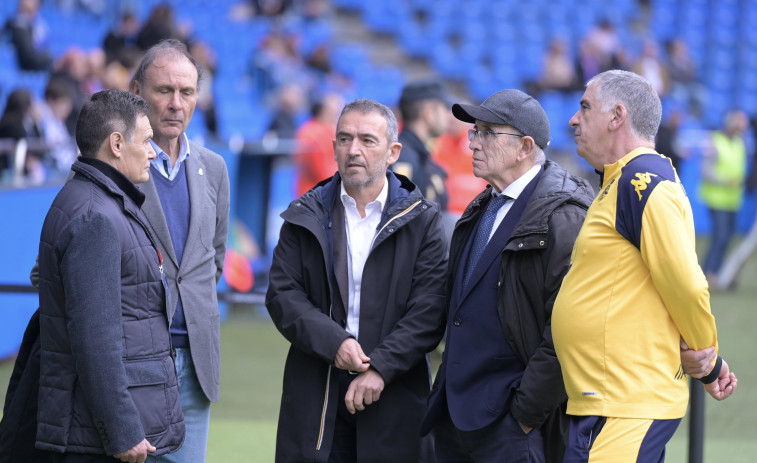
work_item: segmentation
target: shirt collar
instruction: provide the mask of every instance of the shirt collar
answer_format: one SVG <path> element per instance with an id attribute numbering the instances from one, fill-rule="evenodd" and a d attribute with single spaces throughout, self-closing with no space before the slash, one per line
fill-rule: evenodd
<path id="1" fill-rule="evenodd" d="M 370 203 L 366 205 L 366 208 L 370 207 L 374 204 L 377 204 L 379 211 L 383 211 L 386 201 L 388 197 L 388 180 L 385 179 L 382 189 L 376 199 Z M 340 198 L 344 206 L 355 204 L 355 200 L 347 193 L 344 184 L 343 180 L 340 184 Z"/>
<path id="2" fill-rule="evenodd" d="M 640 155 L 645 154 L 659 154 L 654 148 L 640 147 L 631 151 L 613 164 L 604 165 L 604 178 L 611 178 L 631 161 Z"/>
<path id="3" fill-rule="evenodd" d="M 168 160 L 170 165 L 170 158 L 166 152 L 161 148 L 151 139 L 150 142 L 156 153 L 156 158 L 151 161 L 151 163 L 158 171 L 167 176 L 171 173 L 165 172 L 163 160 Z M 190 149 L 186 133 L 182 133 L 179 137 L 179 156 L 173 170 L 176 171 L 178 167 L 190 154 Z"/>
<path id="4" fill-rule="evenodd" d="M 506 187 L 504 191 L 500 193 L 493 187 L 491 191 L 493 196 L 505 195 L 513 200 L 517 199 L 526 187 L 536 176 L 542 168 L 542 164 L 537 164 L 533 166 L 524 174 L 512 183 Z"/>

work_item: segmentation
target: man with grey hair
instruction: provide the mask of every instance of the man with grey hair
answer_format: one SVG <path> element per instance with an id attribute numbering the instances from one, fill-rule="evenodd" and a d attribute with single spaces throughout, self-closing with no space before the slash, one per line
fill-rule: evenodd
<path id="1" fill-rule="evenodd" d="M 447 285 L 447 337 L 444 354 L 429 401 L 429 410 L 422 429 L 424 434 L 433 430 L 437 461 L 442 462 L 562 462 L 565 438 L 560 431 L 568 426 L 564 410 L 566 398 L 559 365 L 552 344 L 550 321 L 553 302 L 568 267 L 573 245 L 594 194 L 588 182 L 571 175 L 554 162 L 546 159 L 544 151 L 550 140 L 550 125 L 546 114 L 537 100 L 515 88 L 496 92 L 480 105 L 454 104 L 451 110 L 457 119 L 474 124 L 469 132 L 470 148 L 473 152 L 473 174 L 491 183 L 469 205 L 457 223 L 452 237 Z"/>
<path id="2" fill-rule="evenodd" d="M 198 65 L 182 43 L 171 38 L 154 46 L 147 51 L 130 84 L 131 91 L 141 96 L 151 104 L 149 118 L 154 133 L 151 142 L 157 156 L 151 163 L 150 178 L 141 188 L 146 198 L 142 208 L 165 260 L 164 264 L 171 297 L 168 315 L 171 322 L 170 330 L 179 380 L 181 404 L 185 415 L 186 438 L 180 451 L 153 461 L 169 461 L 184 463 L 205 462 L 211 403 L 219 399 L 220 361 L 220 322 L 216 286 L 222 273 L 228 231 L 230 194 L 228 173 L 223 157 L 188 140 L 185 132 L 195 110 L 201 74 Z"/>
<path id="3" fill-rule="evenodd" d="M 680 345 L 702 350 L 717 345 L 717 332 L 710 305 L 706 279 L 697 262 L 691 205 L 669 158 L 654 151 L 654 140 L 661 117 L 661 103 L 651 84 L 635 73 L 614 70 L 600 74 L 589 81 L 577 113 L 571 118 L 578 154 L 601 174 L 601 191 L 591 206 L 575 245 L 571 265 L 555 302 L 552 323 L 555 348 L 561 366 L 568 396 L 567 412 L 571 417 L 565 462 L 608 461 L 664 462 L 665 447 L 687 410 L 688 385 L 681 358 Z M 704 371 L 696 374 L 713 397 L 721 401 L 733 392 L 738 382 L 723 359 L 716 356 Z"/>
<path id="4" fill-rule="evenodd" d="M 430 371 L 427 354 L 435 348 L 443 333 L 446 248 L 438 205 L 424 198 L 416 186 L 405 177 L 386 169 L 398 159 L 402 146 L 397 140 L 397 122 L 390 109 L 372 100 L 361 99 L 346 105 L 339 118 L 333 148 L 339 171 L 297 199 L 281 215 L 284 220 L 272 262 L 266 305 L 276 327 L 291 344 L 285 367 L 276 446 L 276 461 L 369 462 L 423 462 L 419 432 L 430 384 Z"/>

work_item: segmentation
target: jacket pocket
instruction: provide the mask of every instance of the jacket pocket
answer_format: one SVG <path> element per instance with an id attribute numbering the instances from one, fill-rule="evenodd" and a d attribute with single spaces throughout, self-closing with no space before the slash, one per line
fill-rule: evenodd
<path id="1" fill-rule="evenodd" d="M 169 375 L 164 359 L 153 359 L 149 360 L 129 361 L 124 362 L 128 384 L 128 390 L 139 413 L 145 434 L 149 436 L 163 433 L 167 430 L 170 422 L 171 409 L 169 405 L 168 395 Z"/>

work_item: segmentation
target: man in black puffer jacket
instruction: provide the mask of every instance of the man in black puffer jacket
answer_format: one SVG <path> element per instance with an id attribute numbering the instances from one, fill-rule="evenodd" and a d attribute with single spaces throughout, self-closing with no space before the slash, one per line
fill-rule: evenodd
<path id="1" fill-rule="evenodd" d="M 52 461 L 115 461 L 144 462 L 148 453 L 163 454 L 179 449 L 184 437 L 184 425 L 169 337 L 162 258 L 146 226 L 146 219 L 140 208 L 145 196 L 134 186 L 149 179 L 150 160 L 156 156 L 149 142 L 152 132 L 147 115 L 150 106 L 141 98 L 126 92 L 109 90 L 96 93 L 82 108 L 76 128 L 76 140 L 82 155 L 72 167 L 74 176 L 60 191 L 47 214 L 41 234 L 39 255 L 40 325 L 41 355 L 37 447 L 50 452 Z"/>

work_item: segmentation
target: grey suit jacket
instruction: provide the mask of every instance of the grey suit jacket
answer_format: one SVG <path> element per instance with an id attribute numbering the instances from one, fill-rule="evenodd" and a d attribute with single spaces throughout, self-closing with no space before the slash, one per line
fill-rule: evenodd
<path id="1" fill-rule="evenodd" d="M 148 220 L 150 229 L 164 257 L 163 265 L 170 289 L 171 299 L 168 308 L 168 319 L 172 320 L 179 294 L 182 300 L 190 344 L 190 350 L 199 383 L 209 400 L 215 402 L 219 396 L 220 364 L 220 325 L 216 286 L 222 274 L 228 233 L 230 196 L 228 171 L 225 162 L 221 156 L 190 141 L 190 154 L 185 161 L 185 165 L 190 203 L 190 227 L 182 259 L 179 266 L 169 231 L 153 179 L 138 186 L 146 197 L 142 209 Z"/>

